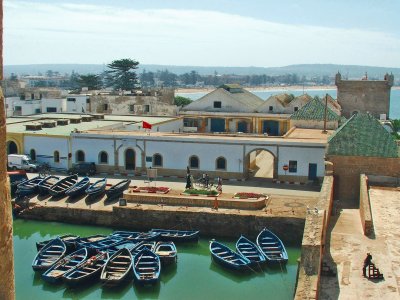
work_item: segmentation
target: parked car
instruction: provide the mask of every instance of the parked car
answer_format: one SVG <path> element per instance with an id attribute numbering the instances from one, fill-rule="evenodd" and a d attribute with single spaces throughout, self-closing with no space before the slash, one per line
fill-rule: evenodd
<path id="1" fill-rule="evenodd" d="M 25 170 L 20 170 L 18 171 L 11 171 L 7 172 L 7 176 L 8 174 L 10 181 L 11 195 L 13 198 L 17 189 L 18 184 L 26 180 L 28 180 L 28 178 Z"/>
<path id="2" fill-rule="evenodd" d="M 10 154 L 8 156 L 8 163 L 7 165 L 10 170 L 24 170 L 28 171 L 33 172 L 37 170 L 37 166 L 31 159 L 28 155 Z"/>
<path id="3" fill-rule="evenodd" d="M 81 162 L 83 163 L 78 163 L 73 165 L 68 171 L 68 174 L 76 174 L 89 176 L 90 175 L 94 175 L 96 172 L 96 166 L 94 162 Z"/>

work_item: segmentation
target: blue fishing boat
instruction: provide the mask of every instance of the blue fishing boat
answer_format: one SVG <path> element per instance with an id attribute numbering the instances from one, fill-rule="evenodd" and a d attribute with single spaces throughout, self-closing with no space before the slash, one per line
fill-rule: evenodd
<path id="1" fill-rule="evenodd" d="M 49 193 L 49 189 L 56 183 L 58 182 L 60 178 L 57 176 L 52 175 L 45 177 L 43 180 L 38 183 L 39 194 L 41 195 L 45 195 Z"/>
<path id="2" fill-rule="evenodd" d="M 150 284 L 154 284 L 158 282 L 160 274 L 161 268 L 160 258 L 153 252 L 146 248 L 145 248 L 135 255 L 133 259 L 133 263 L 134 279 L 137 284 L 143 284 L 141 285 Z"/>
<path id="3" fill-rule="evenodd" d="M 126 179 L 119 182 L 112 186 L 107 190 L 106 189 L 106 194 L 108 199 L 113 199 L 121 196 L 122 195 L 124 190 L 128 189 L 131 182 L 131 180 L 130 179 Z"/>
<path id="4" fill-rule="evenodd" d="M 63 275 L 72 269 L 78 266 L 88 259 L 89 253 L 87 247 L 82 249 L 78 250 L 67 256 L 63 258 L 56 263 L 43 274 L 42 275 L 42 279 L 47 282 L 52 283 L 59 283 L 62 279 Z"/>
<path id="5" fill-rule="evenodd" d="M 75 174 L 66 177 L 60 180 L 52 186 L 51 187 L 49 190 L 50 195 L 51 195 L 54 197 L 59 197 L 65 194 L 65 192 L 75 184 L 78 180 L 78 176 L 79 175 Z"/>
<path id="6" fill-rule="evenodd" d="M 95 255 L 89 258 L 81 264 L 75 268 L 65 273 L 62 278 L 65 283 L 70 286 L 77 286 L 89 281 L 98 280 L 102 270 L 109 257 L 108 252 L 100 252 Z"/>
<path id="7" fill-rule="evenodd" d="M 288 259 L 288 255 L 284 245 L 280 239 L 274 234 L 270 231 L 268 229 L 264 228 L 259 234 L 257 238 L 257 244 L 262 251 L 266 258 L 267 263 L 274 264 L 283 264 L 287 263 Z"/>
<path id="8" fill-rule="evenodd" d="M 156 232 L 140 232 L 122 231 L 116 231 L 112 233 L 112 236 L 114 236 L 138 243 L 138 242 L 143 241 L 151 241 L 158 240 L 160 235 L 160 233 Z"/>
<path id="9" fill-rule="evenodd" d="M 79 247 L 82 244 L 90 243 L 105 239 L 108 237 L 105 235 L 97 234 L 99 235 L 93 235 L 85 237 L 82 237 L 77 240 L 76 239 L 76 243 Z"/>
<path id="10" fill-rule="evenodd" d="M 79 181 L 77 182 L 66 191 L 65 194 L 70 197 L 76 197 L 85 194 L 86 189 L 90 186 L 90 181 L 89 177 L 84 177 Z"/>
<path id="11" fill-rule="evenodd" d="M 160 240 L 178 242 L 197 242 L 199 237 L 199 231 L 195 230 L 173 230 L 157 229 L 153 229 L 149 232 L 159 233 L 160 235 Z"/>
<path id="12" fill-rule="evenodd" d="M 266 262 L 265 256 L 264 256 L 262 252 L 257 245 L 242 235 L 238 240 L 236 243 L 236 247 L 237 253 L 238 253 L 250 260 L 252 264 L 262 264 Z"/>
<path id="13" fill-rule="evenodd" d="M 140 234 L 140 232 L 128 231 L 115 231 L 110 235 L 113 236 L 118 237 L 123 239 L 132 240 L 139 236 Z"/>
<path id="14" fill-rule="evenodd" d="M 69 234 L 59 236 L 59 237 L 65 244 L 67 248 L 67 252 L 71 252 L 75 250 L 76 246 L 76 243 L 80 237 L 76 235 Z M 46 240 L 41 242 L 37 242 L 36 245 L 37 251 L 39 251 L 47 244 L 54 239 L 49 239 L 51 240 Z"/>
<path id="15" fill-rule="evenodd" d="M 210 242 L 210 249 L 211 255 L 214 261 L 219 264 L 229 269 L 234 270 L 240 271 L 249 270 L 250 260 L 235 252 L 225 245 L 214 240 Z"/>
<path id="16" fill-rule="evenodd" d="M 106 248 L 106 252 L 107 251 L 111 254 L 112 254 L 118 251 L 123 248 L 127 248 L 130 252 L 137 244 L 137 243 L 130 241 L 123 240 L 113 245 Z"/>
<path id="17" fill-rule="evenodd" d="M 155 248 L 154 253 L 158 255 L 162 264 L 162 265 L 166 266 L 177 262 L 177 249 L 173 241 L 161 241 L 156 244 Z"/>
<path id="18" fill-rule="evenodd" d="M 38 176 L 18 184 L 16 193 L 17 197 L 21 197 L 26 196 L 37 193 L 38 191 L 38 185 L 44 178 L 45 177 Z"/>
<path id="19" fill-rule="evenodd" d="M 122 240 L 119 238 L 110 236 L 103 239 L 98 240 L 98 241 L 82 243 L 79 242 L 79 248 L 81 248 L 85 247 L 97 250 L 104 250 L 119 243 Z"/>
<path id="20" fill-rule="evenodd" d="M 146 248 L 153 252 L 155 251 L 155 247 L 157 243 L 156 241 L 142 241 L 137 244 L 136 244 L 134 248 L 130 251 L 133 257 L 138 253 L 145 248 Z"/>
<path id="21" fill-rule="evenodd" d="M 34 271 L 44 271 L 48 269 L 55 263 L 62 259 L 66 253 L 66 246 L 64 242 L 59 238 L 55 238 L 57 239 L 52 240 L 39 251 L 33 260 L 32 267 Z"/>
<path id="22" fill-rule="evenodd" d="M 107 180 L 106 178 L 103 178 L 90 185 L 86 190 L 85 192 L 91 197 L 96 197 L 103 194 L 104 193 L 106 188 Z"/>
<path id="23" fill-rule="evenodd" d="M 132 270 L 132 258 L 131 254 L 127 248 L 122 248 L 113 254 L 105 264 L 100 276 L 100 279 L 103 286 L 116 286 L 128 281 L 129 277 L 131 280 Z"/>

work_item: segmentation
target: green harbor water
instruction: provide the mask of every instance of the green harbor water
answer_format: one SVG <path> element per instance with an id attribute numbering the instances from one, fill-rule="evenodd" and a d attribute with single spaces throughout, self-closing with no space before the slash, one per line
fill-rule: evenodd
<path id="1" fill-rule="evenodd" d="M 117 289 L 106 289 L 101 287 L 100 283 L 95 283 L 75 289 L 68 288 L 64 285 L 51 285 L 41 280 L 40 274 L 35 274 L 31 266 L 33 259 L 37 253 L 35 243 L 42 240 L 49 239 L 61 234 L 70 233 L 85 236 L 96 234 L 108 234 L 112 232 L 111 228 L 92 226 L 85 226 L 51 222 L 28 221 L 16 219 L 14 223 L 14 235 L 16 290 L 16 300 L 77 299 L 172 299 L 176 300 L 185 299 L 210 299 L 293 299 L 297 268 L 297 260 L 300 255 L 300 247 L 287 247 L 290 260 L 285 268 L 265 268 L 261 271 L 251 271 L 247 274 L 241 274 L 224 269 L 211 261 L 208 245 L 210 237 L 202 237 L 197 244 L 178 244 L 178 265 L 163 269 L 159 285 L 139 288 L 130 282 Z M 234 249 L 234 240 L 221 240 Z"/>

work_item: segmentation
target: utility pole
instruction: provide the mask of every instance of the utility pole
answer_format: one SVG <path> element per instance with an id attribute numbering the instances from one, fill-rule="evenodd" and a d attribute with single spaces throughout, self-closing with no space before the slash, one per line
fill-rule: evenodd
<path id="1" fill-rule="evenodd" d="M 325 99 L 325 103 L 324 118 L 324 128 L 323 133 L 327 133 L 327 103 L 328 99 L 327 101 L 328 94 L 326 94 Z"/>
<path id="2" fill-rule="evenodd" d="M 4 97 L 0 88 L 0 275 L 0 299 L 9 300 L 15 300 L 15 294 L 14 266 L 13 243 L 12 212 L 11 206 L 10 189 L 9 179 L 7 173 L 6 131 L 6 119 Z M 0 5 L 0 80 L 3 80 L 3 1 L 1 0 Z"/>

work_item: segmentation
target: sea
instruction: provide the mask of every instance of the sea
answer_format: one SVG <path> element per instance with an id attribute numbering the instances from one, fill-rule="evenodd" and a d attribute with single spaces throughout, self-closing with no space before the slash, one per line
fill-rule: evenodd
<path id="1" fill-rule="evenodd" d="M 278 89 L 258 90 L 260 89 L 252 90 L 248 90 L 253 93 L 259 97 L 264 100 L 268 99 L 270 96 L 284 93 L 291 94 L 298 96 L 306 93 L 313 97 L 318 96 L 321 98 L 325 97 L 326 94 L 329 94 L 332 98 L 337 99 L 337 92 L 336 88 L 328 89 L 287 89 L 289 88 L 282 89 L 276 88 Z M 389 114 L 391 119 L 400 119 L 400 89 L 391 89 L 390 110 Z M 208 93 L 206 92 L 199 92 L 187 93 L 184 92 L 180 93 L 176 93 L 176 95 L 183 96 L 191 99 L 196 100 Z"/>
<path id="2" fill-rule="evenodd" d="M 105 227 L 76 225 L 54 222 L 49 222 L 15 219 L 13 224 L 16 295 L 16 300 L 37 299 L 43 300 L 66 299 L 127 299 L 200 300 L 227 299 L 231 300 L 240 299 L 272 299 L 276 300 L 293 299 L 298 264 L 297 260 L 300 256 L 300 246 L 294 246 L 287 247 L 289 261 L 286 266 L 260 269 L 254 268 L 244 274 L 227 270 L 216 264 L 211 260 L 209 249 L 209 242 L 213 237 L 201 237 L 198 243 L 177 244 L 178 256 L 177 264 L 168 268 L 162 268 L 160 284 L 152 286 L 140 287 L 129 281 L 119 288 L 110 289 L 101 286 L 99 282 L 83 285 L 76 289 L 69 288 L 63 284 L 52 285 L 43 281 L 40 274 L 34 272 L 31 266 L 36 253 L 36 242 L 50 239 L 62 234 L 68 233 L 86 236 L 97 234 L 110 234 L 113 229 Z M 236 241 L 231 239 L 217 239 L 234 249 Z"/>

